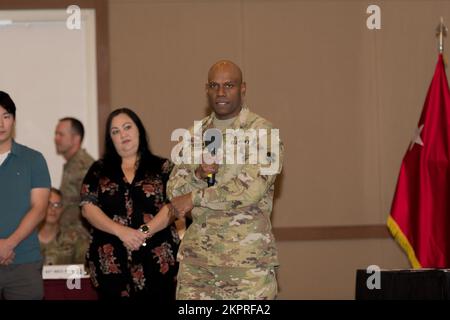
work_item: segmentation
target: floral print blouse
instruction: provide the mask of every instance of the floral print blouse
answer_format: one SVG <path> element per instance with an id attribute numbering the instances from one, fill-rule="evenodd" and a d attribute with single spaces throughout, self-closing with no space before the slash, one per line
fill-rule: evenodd
<path id="1" fill-rule="evenodd" d="M 154 235 L 146 241 L 147 245 L 136 251 L 129 251 L 118 237 L 92 227 L 92 238 L 87 255 L 88 268 L 94 285 L 98 288 L 99 294 L 107 298 L 122 297 L 153 297 L 158 300 L 174 299 L 176 274 L 178 267 L 176 260 L 176 256 L 180 240 L 174 223 Z M 89 170 L 84 179 L 81 192 L 81 206 L 87 203 L 91 203 L 97 206 L 112 220 L 123 225 L 137 229 L 141 225 L 151 220 L 166 202 L 166 184 L 173 166 L 169 160 L 160 159 L 160 167 L 154 174 L 142 167 L 138 169 L 132 182 L 128 182 L 120 167 L 113 170 L 109 167 L 105 166 L 102 160 L 95 162 Z"/>

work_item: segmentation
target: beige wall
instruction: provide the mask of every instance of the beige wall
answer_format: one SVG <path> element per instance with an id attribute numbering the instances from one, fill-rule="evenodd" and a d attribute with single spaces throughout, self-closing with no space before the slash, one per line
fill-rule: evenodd
<path id="1" fill-rule="evenodd" d="M 177 1 L 129 0 L 109 0 L 112 107 L 131 106 L 142 116 L 149 130 L 151 144 L 155 152 L 168 157 L 172 146 L 170 135 L 174 128 L 188 127 L 205 115 L 206 105 L 203 88 L 209 66 L 220 58 L 232 59 L 242 66 L 248 87 L 247 102 L 252 110 L 270 119 L 280 130 L 286 149 L 284 172 L 278 183 L 279 192 L 276 200 L 273 219 L 275 227 L 384 224 L 389 210 L 401 160 L 416 125 L 437 58 L 437 49 L 434 30 L 441 15 L 450 23 L 450 1 L 375 1 L 381 7 L 382 29 L 374 31 L 366 29 L 368 1 L 285 1 L 181 0 Z M 384 268 L 408 268 L 405 256 L 391 239 L 280 242 L 280 299 L 353 298 L 355 270 L 376 263 Z"/>

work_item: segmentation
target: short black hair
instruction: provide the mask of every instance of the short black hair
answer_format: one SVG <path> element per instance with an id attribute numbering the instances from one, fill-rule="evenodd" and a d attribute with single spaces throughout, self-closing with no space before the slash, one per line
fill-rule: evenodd
<path id="1" fill-rule="evenodd" d="M 16 108 L 15 104 L 7 92 L 0 91 L 0 106 L 1 106 L 9 113 L 13 115 L 13 116 L 15 120 L 16 112 Z"/>
<path id="2" fill-rule="evenodd" d="M 74 133 L 80 136 L 80 142 L 82 142 L 84 137 L 84 127 L 82 123 L 78 119 L 71 117 L 66 117 L 59 120 L 60 122 L 63 121 L 69 121 L 71 124 L 71 128 L 73 132 Z"/>
<path id="3" fill-rule="evenodd" d="M 63 196 L 62 192 L 58 189 L 54 187 L 51 187 L 50 191 L 56 194 L 62 198 Z"/>

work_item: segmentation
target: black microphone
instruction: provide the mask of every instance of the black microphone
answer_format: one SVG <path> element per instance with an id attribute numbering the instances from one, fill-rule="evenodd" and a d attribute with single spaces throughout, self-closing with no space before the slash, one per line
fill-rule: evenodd
<path id="1" fill-rule="evenodd" d="M 216 182 L 215 175 L 216 177 L 215 173 L 209 173 L 206 180 L 208 187 L 214 186 Z M 211 151 L 210 149 L 210 154 L 213 156 L 217 155 L 216 154 L 216 149 L 214 148 L 213 147 Z"/>
<path id="2" fill-rule="evenodd" d="M 213 157 L 217 154 L 217 150 L 220 146 L 222 142 L 222 135 L 220 130 L 216 129 L 208 129 L 205 133 L 204 135 L 205 139 L 205 145 L 208 150 L 208 151 Z M 206 180 L 208 187 L 214 186 L 216 182 L 216 177 L 215 173 L 209 173 L 207 176 Z"/>
<path id="3" fill-rule="evenodd" d="M 206 182 L 207 182 L 208 187 L 214 186 L 216 182 L 215 177 L 215 173 L 209 173 L 207 176 Z"/>

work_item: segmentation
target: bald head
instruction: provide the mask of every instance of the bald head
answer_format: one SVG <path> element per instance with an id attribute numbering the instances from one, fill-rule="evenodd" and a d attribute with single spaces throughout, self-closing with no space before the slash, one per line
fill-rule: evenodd
<path id="1" fill-rule="evenodd" d="M 246 84 L 242 80 L 242 73 L 239 67 L 231 61 L 226 60 L 222 60 L 215 63 L 210 69 L 208 73 L 208 82 L 206 85 L 206 91 L 210 107 L 213 109 L 218 119 L 230 119 L 236 117 L 240 112 L 242 108 L 242 97 L 245 96 L 246 88 Z"/>
<path id="2" fill-rule="evenodd" d="M 235 77 L 236 81 L 240 83 L 242 82 L 243 78 L 241 69 L 236 64 L 231 61 L 227 60 L 220 60 L 211 66 L 208 73 L 208 81 L 210 81 L 213 76 L 217 73 L 224 73 L 226 72 Z"/>

